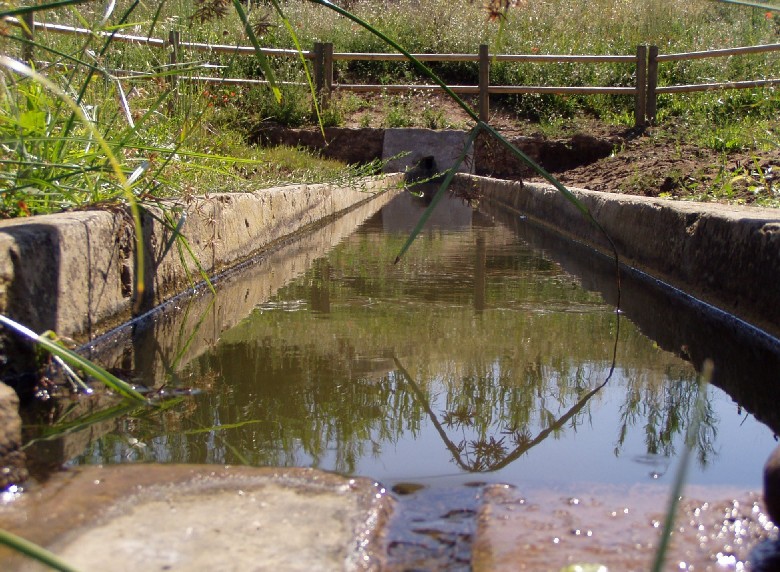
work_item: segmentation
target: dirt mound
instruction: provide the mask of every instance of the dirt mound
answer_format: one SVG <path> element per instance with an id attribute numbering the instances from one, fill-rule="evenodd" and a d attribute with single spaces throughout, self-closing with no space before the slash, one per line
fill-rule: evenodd
<path id="1" fill-rule="evenodd" d="M 761 152 L 747 151 L 721 152 L 684 143 L 683 129 L 667 124 L 642 130 L 606 125 L 583 117 L 557 128 L 554 138 L 544 134 L 539 125 L 518 119 L 510 110 L 495 106 L 492 110 L 491 125 L 527 155 L 567 185 L 634 195 L 712 201 L 736 204 L 751 204 L 761 201 L 764 206 L 780 205 L 780 147 Z M 256 131 L 256 143 L 300 145 L 316 149 L 326 156 L 350 162 L 366 162 L 380 157 L 383 127 L 388 127 L 387 102 L 380 96 L 367 96 L 364 105 L 344 115 L 342 128 L 326 128 L 327 144 L 317 127 L 294 130 L 262 124 Z M 429 94 L 406 100 L 408 127 L 468 128 L 471 120 L 466 113 L 446 97 Z M 477 174 L 509 179 L 542 180 L 537 174 L 507 152 L 500 143 L 481 134 L 475 146 L 475 170 Z M 423 122 L 433 108 L 436 112 L 437 124 L 432 126 Z"/>

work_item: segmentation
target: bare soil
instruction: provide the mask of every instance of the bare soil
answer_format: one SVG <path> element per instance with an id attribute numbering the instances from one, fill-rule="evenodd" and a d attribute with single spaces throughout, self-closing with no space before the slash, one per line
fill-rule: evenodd
<path id="1" fill-rule="evenodd" d="M 682 128 L 672 125 L 653 126 L 642 130 L 604 124 L 594 120 L 579 118 L 559 127 L 554 136 L 546 135 L 538 124 L 520 120 L 508 110 L 496 107 L 491 109 L 491 124 L 512 141 L 537 142 L 532 147 L 545 146 L 550 150 L 545 158 L 528 153 L 566 185 L 601 191 L 646 196 L 745 204 L 780 205 L 780 148 L 763 151 L 745 150 L 726 153 L 692 144 Z M 421 119 L 435 111 L 441 123 L 438 127 L 466 128 L 470 121 L 467 114 L 444 96 L 427 95 L 408 99 L 406 109 L 416 126 L 428 127 Z M 348 114 L 346 127 L 371 126 L 386 126 L 387 103 L 377 96 L 368 105 Z M 563 155 L 555 149 L 573 149 L 582 160 L 555 160 Z M 529 181 L 542 179 L 526 173 L 513 175 L 503 172 L 496 175 L 505 178 L 522 178 Z"/>

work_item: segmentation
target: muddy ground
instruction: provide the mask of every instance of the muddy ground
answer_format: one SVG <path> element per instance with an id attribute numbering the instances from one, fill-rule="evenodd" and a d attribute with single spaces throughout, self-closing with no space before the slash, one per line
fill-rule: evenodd
<path id="1" fill-rule="evenodd" d="M 767 151 L 738 150 L 726 153 L 690 143 L 684 128 L 669 123 L 640 130 L 605 124 L 585 118 L 564 122 L 553 136 L 545 135 L 539 124 L 519 120 L 508 110 L 495 105 L 491 108 L 491 124 L 510 140 L 519 141 L 525 150 L 565 184 L 600 191 L 618 192 L 636 195 L 742 204 L 780 205 L 780 146 Z M 471 123 L 465 112 L 443 97 L 429 96 L 409 98 L 405 105 L 410 121 L 417 127 L 426 127 L 425 120 L 435 113 L 441 127 L 465 128 Z M 379 96 L 365 98 L 370 103 L 345 115 L 344 127 L 379 127 L 387 125 L 387 103 Z M 529 180 L 541 180 L 522 169 L 507 167 L 505 158 L 498 158 L 497 165 L 484 167 L 478 174 Z"/>

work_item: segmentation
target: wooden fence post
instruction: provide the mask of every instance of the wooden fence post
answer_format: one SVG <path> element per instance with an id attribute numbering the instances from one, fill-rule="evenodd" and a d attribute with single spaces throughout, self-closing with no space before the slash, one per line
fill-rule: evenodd
<path id="1" fill-rule="evenodd" d="M 321 109 L 326 109 L 329 104 L 333 86 L 333 43 L 314 43 L 313 51 L 314 77 L 316 97 Z"/>
<path id="2" fill-rule="evenodd" d="M 652 45 L 649 47 L 648 60 L 647 95 L 647 119 L 649 123 L 654 123 L 657 111 L 657 99 L 658 71 L 658 55 L 659 51 L 658 46 Z"/>
<path id="3" fill-rule="evenodd" d="M 325 88 L 325 75 L 324 62 L 325 44 L 320 42 L 315 42 L 313 48 L 313 66 L 315 89 L 316 103 L 321 107 L 323 103 L 323 95 Z"/>
<path id="4" fill-rule="evenodd" d="M 647 82 L 647 45 L 639 45 L 637 48 L 636 88 L 635 103 L 635 127 L 640 128 L 646 126 Z"/>
<path id="5" fill-rule="evenodd" d="M 482 43 L 479 47 L 479 114 L 480 120 L 487 122 L 490 118 L 489 101 L 489 75 L 490 69 L 489 50 L 489 46 Z"/>
<path id="6" fill-rule="evenodd" d="M 174 66 L 179 62 L 180 40 L 180 32 L 173 30 L 169 32 L 168 44 L 171 48 L 169 58 L 169 65 Z M 170 83 L 175 87 L 178 82 L 178 76 L 174 74 L 170 76 Z"/>
<path id="7" fill-rule="evenodd" d="M 22 60 L 31 64 L 33 59 L 33 46 L 32 42 L 34 38 L 34 29 L 35 23 L 34 16 L 34 12 L 29 12 L 23 15 L 22 19 L 26 29 L 23 29 L 23 35 L 28 42 L 25 42 L 22 47 Z"/>
<path id="8" fill-rule="evenodd" d="M 323 49 L 323 64 L 324 86 L 325 91 L 324 96 L 323 107 L 325 107 L 329 104 L 333 89 L 334 67 L 334 57 L 333 59 L 334 48 L 333 43 L 325 43 Z"/>
<path id="9" fill-rule="evenodd" d="M 179 61 L 180 41 L 180 31 L 171 30 L 169 33 L 168 42 L 170 49 L 169 62 L 172 67 L 176 65 Z M 169 82 L 172 89 L 171 96 L 168 100 L 168 113 L 172 114 L 174 110 L 174 106 L 176 102 L 176 88 L 178 84 L 178 75 L 175 73 L 169 76 Z"/>

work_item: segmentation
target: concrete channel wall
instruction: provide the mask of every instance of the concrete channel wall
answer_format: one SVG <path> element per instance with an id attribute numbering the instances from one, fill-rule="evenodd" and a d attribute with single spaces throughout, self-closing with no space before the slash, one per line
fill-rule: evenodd
<path id="1" fill-rule="evenodd" d="M 571 192 L 584 204 L 613 241 L 621 261 L 756 326 L 775 337 L 780 337 L 780 249 L 780 210 L 705 203 L 682 202 L 569 188 Z M 608 255 L 613 253 L 605 235 L 552 185 L 532 184 L 459 174 L 457 184 L 465 189 L 472 189 L 483 199 L 499 204 L 567 236 L 594 247 Z"/>
<path id="2" fill-rule="evenodd" d="M 70 213 L 0 223 L 0 311 L 39 332 L 49 329 L 83 342 L 181 292 L 189 286 L 188 272 L 197 276 L 198 269 L 191 258 L 185 269 L 171 240 L 172 231 L 161 223 L 162 211 L 153 209 L 144 216 L 146 291 L 142 297 L 135 295 L 132 223 L 125 212 L 95 211 Z M 572 189 L 612 238 L 622 261 L 741 318 L 778 337 L 780 331 L 780 210 L 678 202 Z M 330 219 L 361 203 L 376 210 L 393 194 L 384 192 L 382 200 L 367 201 L 381 190 L 399 187 L 400 175 L 366 181 L 358 188 L 337 188 L 326 185 L 282 187 L 254 193 L 217 195 L 182 205 L 188 214 L 183 231 L 203 269 L 209 276 L 235 266 L 274 245 L 297 237 L 315 224 Z M 456 184 L 495 204 L 528 217 L 578 241 L 587 243 L 609 254 L 609 246 L 603 234 L 552 186 L 459 175 Z M 0 383 L 0 467 L 19 460 L 20 428 L 17 397 L 14 391 Z M 253 268 L 252 285 L 238 285 L 246 291 L 273 290 L 296 272 L 299 262 L 281 263 L 272 257 Z M 221 300 L 216 304 L 211 325 L 198 334 L 206 344 L 246 314 L 243 305 Z M 8 358 L 4 367 L 15 367 L 24 348 L 7 335 L 0 350 Z M 321 247 L 305 241 L 293 248 L 301 251 L 302 261 L 309 260 Z M 326 232 L 325 245 L 348 230 Z M 196 342 L 190 350 L 197 355 L 202 344 Z M 258 294 L 246 295 L 250 307 Z M 159 328 L 170 327 L 169 322 L 161 321 Z M 134 359 L 143 360 L 141 349 Z"/>
<path id="3" fill-rule="evenodd" d="M 192 277 L 199 282 L 199 266 L 209 277 L 236 266 L 262 252 L 367 202 L 377 211 L 386 200 L 374 200 L 378 194 L 389 197 L 384 191 L 401 188 L 399 174 L 353 182 L 350 186 L 300 185 L 273 188 L 251 193 L 218 194 L 179 205 L 171 203 L 164 208 L 173 215 L 174 225 L 187 213 L 181 232 L 187 239 L 193 255 L 183 265 L 170 225 L 163 224 L 165 213 L 162 208 L 148 208 L 142 216 L 144 250 L 145 290 L 140 297 L 134 287 L 137 275 L 132 221 L 127 212 L 106 210 L 74 212 L 0 222 L 0 312 L 39 333 L 49 330 L 85 342 L 169 299 L 190 286 Z M 19 464 L 21 433 L 17 395 L 10 387 L 0 382 L 0 468 Z M 29 391 L 24 373 L 33 358 L 29 346 L 6 332 L 0 341 L 0 366 L 5 380 L 10 380 L 20 392 Z M 12 471 L 0 476 L 0 487 L 14 480 Z"/>

